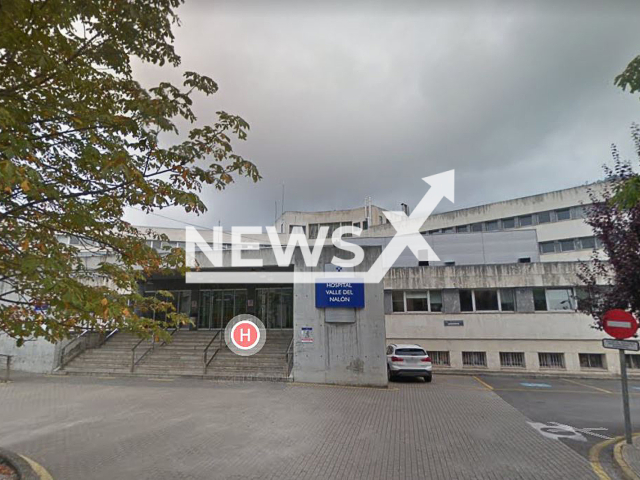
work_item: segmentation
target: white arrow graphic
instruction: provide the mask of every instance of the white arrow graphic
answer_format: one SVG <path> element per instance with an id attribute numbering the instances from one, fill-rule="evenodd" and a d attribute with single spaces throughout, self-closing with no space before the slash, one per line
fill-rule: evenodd
<path id="1" fill-rule="evenodd" d="M 405 213 L 397 211 L 383 212 L 397 232 L 367 273 L 366 278 L 366 283 L 379 283 L 387 272 L 406 248 L 410 249 L 415 256 L 421 260 L 425 259 L 426 250 L 426 261 L 438 261 L 439 258 L 419 231 L 443 197 L 454 202 L 454 188 L 455 180 L 454 170 L 423 178 L 431 187 L 408 218 Z"/>

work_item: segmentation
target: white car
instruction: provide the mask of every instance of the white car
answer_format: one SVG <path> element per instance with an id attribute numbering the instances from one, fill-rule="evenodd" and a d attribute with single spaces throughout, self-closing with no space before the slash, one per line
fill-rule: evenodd
<path id="1" fill-rule="evenodd" d="M 392 344 L 387 347 L 387 365 L 388 379 L 392 380 L 397 377 L 404 376 L 423 377 L 426 382 L 432 382 L 432 364 L 431 359 L 426 351 L 421 346 L 413 344 Z"/>

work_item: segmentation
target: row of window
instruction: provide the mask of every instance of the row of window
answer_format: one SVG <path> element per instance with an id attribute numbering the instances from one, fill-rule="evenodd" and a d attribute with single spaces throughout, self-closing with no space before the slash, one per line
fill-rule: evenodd
<path id="1" fill-rule="evenodd" d="M 543 242 L 539 242 L 539 249 L 541 254 L 552 253 L 558 253 L 579 250 L 591 250 L 602 247 L 601 241 L 594 236 L 583 237 Z"/>
<path id="2" fill-rule="evenodd" d="M 581 219 L 585 217 L 585 206 L 575 206 L 566 208 L 536 213 L 481 222 L 470 224 L 431 230 L 422 233 L 434 234 L 445 233 L 488 232 L 520 228 L 549 223 L 575 219 Z"/>
<path id="3" fill-rule="evenodd" d="M 514 312 L 517 308 L 515 288 L 502 288 L 500 289 L 458 289 L 460 312 Z M 392 290 L 392 312 L 443 312 L 442 290 Z M 555 288 L 533 287 L 534 311 L 567 311 L 576 310 L 580 299 L 585 298 L 586 292 L 580 288 Z"/>
<path id="4" fill-rule="evenodd" d="M 538 361 L 540 369 L 561 370 L 566 369 L 565 357 L 565 353 L 549 352 L 538 352 Z M 579 361 L 581 369 L 606 369 L 606 360 L 604 354 L 594 353 L 579 353 Z M 525 357 L 524 352 L 499 352 L 500 366 L 503 368 L 526 368 Z M 487 356 L 486 352 L 478 351 L 462 351 L 462 363 L 464 367 L 487 367 Z M 429 351 L 433 365 L 442 366 L 450 366 L 450 351 Z M 626 360 L 627 368 L 632 369 L 640 369 L 640 355 L 634 355 L 626 354 Z"/>

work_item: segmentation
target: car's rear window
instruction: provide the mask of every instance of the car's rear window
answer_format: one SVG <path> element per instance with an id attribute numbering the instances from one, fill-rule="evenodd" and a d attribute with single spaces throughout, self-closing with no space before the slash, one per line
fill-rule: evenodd
<path id="1" fill-rule="evenodd" d="M 397 349 L 395 352 L 396 355 L 405 356 L 425 356 L 426 352 L 422 349 L 414 348 L 400 348 L 402 349 Z"/>

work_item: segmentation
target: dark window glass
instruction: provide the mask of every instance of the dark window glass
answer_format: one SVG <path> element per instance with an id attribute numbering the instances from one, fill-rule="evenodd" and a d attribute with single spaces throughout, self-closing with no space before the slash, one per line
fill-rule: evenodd
<path id="1" fill-rule="evenodd" d="M 464 289 L 459 291 L 460 303 L 460 307 L 461 311 L 465 312 L 469 312 L 473 311 L 472 291 L 470 290 Z"/>
<path id="2" fill-rule="evenodd" d="M 393 312 L 404 312 L 404 292 L 402 291 L 394 291 L 393 290 L 392 295 Z"/>
<path id="3" fill-rule="evenodd" d="M 454 228 L 452 227 L 448 227 L 450 228 L 446 228 L 442 229 L 442 233 L 454 233 Z"/>
<path id="4" fill-rule="evenodd" d="M 591 368 L 604 369 L 604 355 L 600 354 L 589 354 L 579 353 L 580 368 Z"/>
<path id="5" fill-rule="evenodd" d="M 569 208 L 565 209 L 557 210 L 555 212 L 557 221 L 570 220 L 571 218 L 571 212 Z"/>
<path id="6" fill-rule="evenodd" d="M 505 229 L 510 229 L 515 227 L 515 218 L 507 218 L 502 220 L 502 227 Z"/>
<path id="7" fill-rule="evenodd" d="M 574 298 L 572 289 L 568 288 L 553 288 L 551 289 L 546 289 L 546 293 L 547 301 L 550 310 L 571 310 L 574 308 L 573 301 Z"/>
<path id="8" fill-rule="evenodd" d="M 541 212 L 537 214 L 537 216 L 538 224 L 542 224 L 551 222 L 551 217 L 550 212 Z"/>
<path id="9" fill-rule="evenodd" d="M 416 348 L 398 348 L 400 349 L 396 349 L 395 354 L 399 356 L 426 356 L 426 354 L 425 350 Z"/>
<path id="10" fill-rule="evenodd" d="M 529 226 L 531 226 L 533 223 L 532 215 L 525 215 L 527 216 L 522 216 L 518 218 L 518 222 L 520 227 Z"/>
<path id="11" fill-rule="evenodd" d="M 555 242 L 551 241 L 549 242 L 541 242 L 539 245 L 540 249 L 540 253 L 554 253 L 555 251 Z"/>
<path id="12" fill-rule="evenodd" d="M 406 305 L 407 311 L 411 312 L 422 311 L 428 311 L 427 291 L 423 291 L 421 292 L 405 292 L 406 300 Z"/>
<path id="13" fill-rule="evenodd" d="M 475 303 L 476 311 L 495 311 L 499 310 L 498 305 L 498 295 L 497 290 L 491 289 L 478 289 L 474 291 L 475 297 Z"/>
<path id="14" fill-rule="evenodd" d="M 584 237 L 580 239 L 580 244 L 582 249 L 594 249 L 596 245 L 596 242 L 595 237 Z"/>
<path id="15" fill-rule="evenodd" d="M 531 258 L 529 257 L 521 257 L 518 259 L 518 263 L 531 263 Z"/>
<path id="16" fill-rule="evenodd" d="M 486 231 L 495 231 L 499 230 L 499 221 L 497 220 L 493 220 L 495 221 L 490 221 L 486 222 Z"/>
<path id="17" fill-rule="evenodd" d="M 456 232 L 458 233 L 462 233 L 470 231 L 469 230 L 469 226 L 467 225 L 463 225 L 465 226 L 460 226 L 456 227 Z"/>
<path id="18" fill-rule="evenodd" d="M 515 311 L 515 295 L 514 290 L 510 289 L 500 289 L 500 295 L 501 311 Z"/>
<path id="19" fill-rule="evenodd" d="M 547 311 L 546 297 L 544 288 L 533 288 L 534 304 L 534 309 L 537 311 Z"/>
<path id="20" fill-rule="evenodd" d="M 567 239 L 563 240 L 559 241 L 561 251 L 563 252 L 576 250 L 575 249 L 575 243 L 574 239 Z"/>
<path id="21" fill-rule="evenodd" d="M 430 304 L 430 312 L 441 312 L 443 307 L 442 300 L 442 290 L 432 290 L 429 292 Z"/>
<path id="22" fill-rule="evenodd" d="M 474 232 L 482 232 L 483 230 L 483 224 L 481 223 L 471 224 L 471 231 Z"/>

